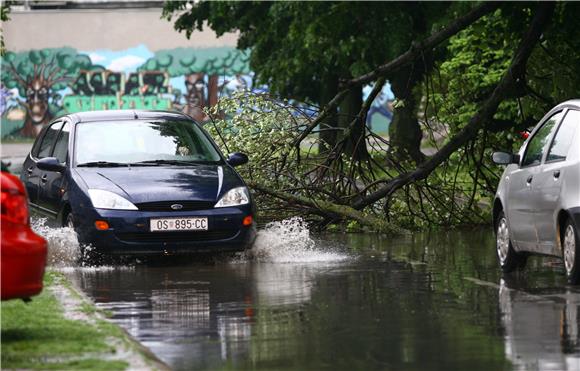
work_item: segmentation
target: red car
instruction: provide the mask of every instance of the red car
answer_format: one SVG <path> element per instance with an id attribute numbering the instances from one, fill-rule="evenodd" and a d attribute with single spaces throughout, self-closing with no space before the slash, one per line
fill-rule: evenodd
<path id="1" fill-rule="evenodd" d="M 1 193 L 0 224 L 1 246 L 0 250 L 1 262 L 1 300 L 19 298 L 26 299 L 41 292 L 43 285 L 43 277 L 46 263 L 47 251 L 47 243 L 45 239 L 34 233 L 30 227 L 29 213 L 26 193 L 23 185 L 17 177 L 3 170 L 0 174 Z"/>

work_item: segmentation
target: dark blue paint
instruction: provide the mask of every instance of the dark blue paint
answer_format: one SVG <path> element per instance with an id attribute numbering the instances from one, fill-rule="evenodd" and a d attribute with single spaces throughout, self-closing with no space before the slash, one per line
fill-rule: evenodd
<path id="1" fill-rule="evenodd" d="M 118 210 L 98 209 L 93 207 L 88 194 L 88 189 L 98 189 L 110 191 L 124 197 L 134 204 L 165 201 L 175 203 L 187 201 L 202 201 L 215 203 L 230 189 L 246 185 L 220 152 L 221 160 L 218 164 L 205 164 L 181 166 L 167 165 L 139 167 L 78 167 L 71 165 L 70 154 L 75 146 L 74 142 L 76 125 L 82 122 L 112 120 L 175 120 L 192 119 L 180 113 L 128 110 L 93 112 L 72 114 L 59 119 L 70 122 L 72 128 L 69 140 L 69 155 L 65 168 L 54 171 L 38 163 L 47 162 L 53 165 L 51 160 L 35 158 L 34 150 L 26 159 L 21 178 L 30 192 L 34 191 L 35 195 L 29 195 L 31 207 L 55 220 L 59 225 L 65 225 L 67 214 L 72 213 L 75 223 L 75 227 L 81 243 L 89 243 L 103 253 L 121 254 L 189 253 L 203 251 L 238 251 L 251 247 L 256 235 L 255 223 L 249 227 L 242 226 L 244 216 L 253 215 L 255 207 L 252 200 L 250 204 L 233 207 L 188 211 L 173 210 L 163 211 Z M 132 242 L 126 239 L 121 240 L 118 236 L 124 233 L 152 234 L 149 224 L 151 218 L 193 217 L 208 217 L 209 232 L 223 231 L 228 238 L 198 241 L 194 238 L 180 240 L 174 238 L 169 241 Z M 94 226 L 95 220 L 106 220 L 111 228 L 106 231 L 98 231 Z M 219 189 L 218 169 L 221 165 L 223 172 L 223 183 Z M 237 154 L 237 165 L 246 156 L 242 154 Z M 42 140 L 44 131 L 36 140 Z"/>

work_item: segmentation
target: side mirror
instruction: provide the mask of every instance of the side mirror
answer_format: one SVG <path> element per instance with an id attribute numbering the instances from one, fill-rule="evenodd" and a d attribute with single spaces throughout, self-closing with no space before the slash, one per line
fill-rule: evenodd
<path id="1" fill-rule="evenodd" d="M 508 165 L 514 163 L 519 164 L 520 160 L 520 156 L 517 154 L 513 154 L 505 152 L 494 152 L 492 156 L 492 161 L 497 164 L 502 165 Z"/>
<path id="2" fill-rule="evenodd" d="M 37 166 L 40 170 L 58 172 L 64 172 L 66 168 L 66 166 L 62 165 L 58 160 L 57 158 L 53 157 L 47 157 L 39 160 L 36 164 Z"/>
<path id="3" fill-rule="evenodd" d="M 233 153 L 228 156 L 227 163 L 234 167 L 237 166 L 241 165 L 246 164 L 249 160 L 247 155 L 243 153 L 235 152 L 237 153 Z"/>

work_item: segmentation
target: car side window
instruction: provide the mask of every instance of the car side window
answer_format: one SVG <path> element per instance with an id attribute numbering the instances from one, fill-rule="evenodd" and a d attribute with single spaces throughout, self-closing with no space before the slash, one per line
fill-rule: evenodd
<path id="1" fill-rule="evenodd" d="M 556 161 L 565 160 L 576 130 L 580 125 L 580 111 L 574 110 L 569 110 L 566 115 L 555 136 L 547 156 L 546 162 L 551 161 Z"/>
<path id="2" fill-rule="evenodd" d="M 51 125 L 45 133 L 39 148 L 37 158 L 44 158 L 50 156 L 53 146 L 57 138 L 57 136 L 62 125 L 62 122 L 56 122 Z"/>
<path id="3" fill-rule="evenodd" d="M 552 134 L 562 117 L 563 113 L 562 110 L 550 117 L 534 135 L 528 144 L 522 162 L 521 166 L 530 166 L 540 164 L 542 160 L 543 154 L 547 152 Z"/>
<path id="4" fill-rule="evenodd" d="M 60 133 L 53 152 L 53 157 L 55 157 L 62 163 L 66 162 L 67 155 L 68 151 L 68 146 L 70 130 L 70 123 L 66 122 L 63 126 Z"/>

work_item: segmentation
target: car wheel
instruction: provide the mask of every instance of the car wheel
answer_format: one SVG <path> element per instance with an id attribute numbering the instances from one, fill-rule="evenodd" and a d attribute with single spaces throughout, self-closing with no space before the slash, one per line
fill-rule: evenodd
<path id="1" fill-rule="evenodd" d="M 568 220 L 564 229 L 562 241 L 562 245 L 564 261 L 567 277 L 569 283 L 575 285 L 580 282 L 580 255 L 577 250 L 580 244 L 580 238 L 577 230 L 571 220 Z"/>
<path id="2" fill-rule="evenodd" d="M 514 249 L 509 234 L 509 227 L 505 215 L 502 210 L 500 213 L 496 227 L 496 248 L 498 260 L 501 268 L 504 273 L 509 273 L 517 269 L 524 269 L 527 259 L 527 255 L 523 253 L 517 253 Z"/>

